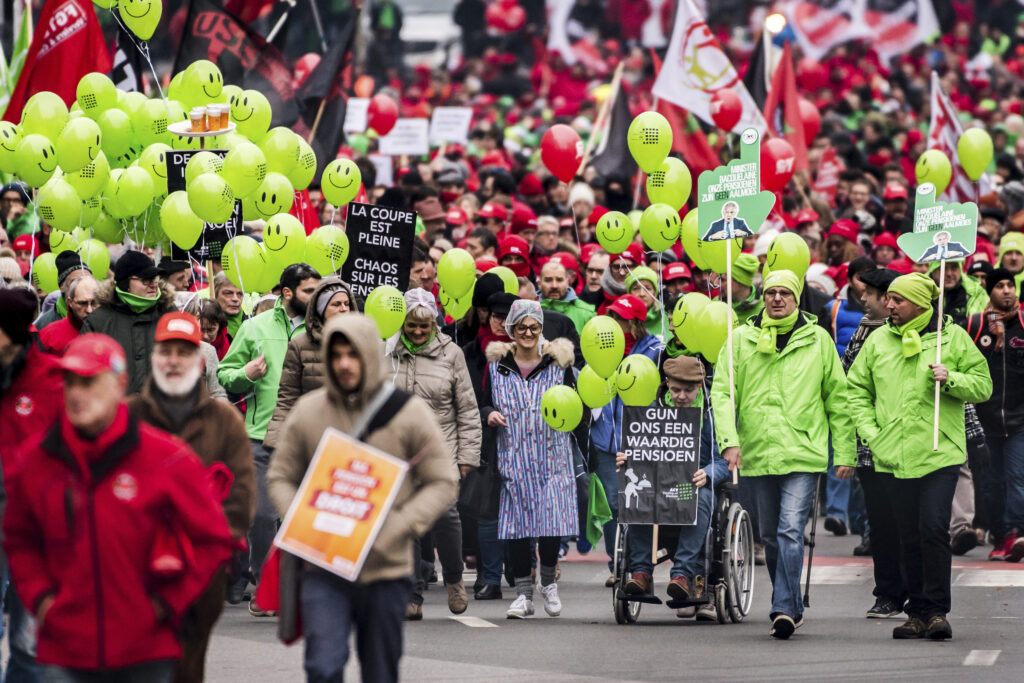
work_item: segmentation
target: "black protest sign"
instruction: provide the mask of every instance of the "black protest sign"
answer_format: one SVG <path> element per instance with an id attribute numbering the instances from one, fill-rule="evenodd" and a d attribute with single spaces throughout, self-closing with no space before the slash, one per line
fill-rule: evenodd
<path id="1" fill-rule="evenodd" d="M 342 270 L 342 279 L 350 284 L 356 296 L 364 300 L 377 286 L 392 286 L 403 292 L 408 288 L 416 223 L 416 213 L 410 210 L 351 202 L 348 206 L 346 232 L 350 246 L 350 252 Z"/>
<path id="2" fill-rule="evenodd" d="M 191 249 L 183 250 L 172 244 L 170 257 L 176 260 L 186 260 L 190 258 L 202 262 L 211 260 L 219 261 L 223 247 L 234 235 L 241 234 L 242 224 L 242 208 L 241 201 L 236 199 L 232 215 L 227 222 L 219 224 L 205 223 L 203 231 L 198 241 Z M 208 151 L 223 159 L 229 150 L 223 149 L 210 149 L 208 150 L 170 150 L 165 155 L 168 193 L 187 190 L 185 172 L 188 161 L 200 151 Z"/>
<path id="3" fill-rule="evenodd" d="M 624 406 L 622 416 L 622 450 L 628 458 L 619 469 L 618 519 L 624 523 L 679 525 L 692 525 L 696 523 L 697 511 L 697 491 L 692 479 L 699 466 L 700 424 L 701 414 L 698 408 L 648 407 Z"/>

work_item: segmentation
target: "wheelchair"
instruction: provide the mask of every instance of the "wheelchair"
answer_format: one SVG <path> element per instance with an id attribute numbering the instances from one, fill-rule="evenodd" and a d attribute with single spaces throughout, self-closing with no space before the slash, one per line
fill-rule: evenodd
<path id="1" fill-rule="evenodd" d="M 713 601 L 719 623 L 739 623 L 750 611 L 754 595 L 754 535 L 749 515 L 738 502 L 732 501 L 733 484 L 726 483 L 715 489 L 715 503 L 703 548 L 705 573 L 693 577 L 690 600 L 668 600 L 665 604 L 672 609 L 705 605 Z M 615 581 L 612 591 L 612 603 L 616 623 L 621 625 L 637 623 L 643 603 L 662 604 L 663 600 L 655 595 L 630 595 L 625 592 L 625 585 L 629 580 L 627 544 L 630 524 L 617 524 L 613 564 Z M 678 534 L 665 533 L 671 547 L 662 547 L 662 538 L 659 534 L 658 564 L 673 557 Z M 681 527 L 661 526 L 660 530 L 680 529 Z"/>

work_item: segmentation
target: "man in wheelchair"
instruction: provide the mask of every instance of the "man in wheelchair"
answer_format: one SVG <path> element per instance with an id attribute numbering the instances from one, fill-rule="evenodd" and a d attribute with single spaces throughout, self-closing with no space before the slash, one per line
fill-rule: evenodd
<path id="1" fill-rule="evenodd" d="M 667 591 L 670 601 L 691 600 L 691 585 L 696 574 L 705 574 L 703 547 L 711 519 L 713 494 L 708 484 L 715 485 L 729 477 L 728 464 L 718 456 L 710 413 L 710 401 L 703 401 L 705 408 L 701 418 L 700 465 L 692 480 L 698 490 L 697 521 L 694 526 L 678 526 L 678 538 Z M 663 367 L 666 391 L 661 395 L 659 403 L 671 407 L 691 407 L 696 403 L 702 390 L 704 371 L 700 361 L 697 357 L 680 356 L 666 360 Z M 631 525 L 626 548 L 631 578 L 624 588 L 629 595 L 648 595 L 652 593 L 652 525 Z M 717 619 L 713 600 L 701 608 L 698 619 Z M 626 454 L 620 451 L 616 456 L 616 464 L 621 467 L 626 462 Z M 695 609 L 691 608 L 680 608 L 681 617 L 693 616 Z"/>

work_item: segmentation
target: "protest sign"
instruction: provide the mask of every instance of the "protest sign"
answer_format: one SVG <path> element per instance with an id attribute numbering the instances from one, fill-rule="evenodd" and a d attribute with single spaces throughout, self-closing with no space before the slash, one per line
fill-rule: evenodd
<path id="1" fill-rule="evenodd" d="M 473 114 L 472 108 L 466 107 L 436 107 L 433 111 L 429 129 L 429 142 L 434 143 L 453 143 L 468 144 L 468 136 Z"/>
<path id="2" fill-rule="evenodd" d="M 416 212 L 397 208 L 351 202 L 348 206 L 346 229 L 351 251 L 342 269 L 342 279 L 349 283 L 358 297 L 365 298 L 374 288 L 384 285 L 395 287 L 404 293 L 408 287 L 416 220 Z"/>
<path id="3" fill-rule="evenodd" d="M 357 580 L 367 556 L 401 486 L 408 469 L 407 463 L 357 440 L 330 427 L 325 432 L 274 541 L 278 547 L 349 581 Z"/>
<path id="4" fill-rule="evenodd" d="M 918 187 L 915 205 L 913 232 L 901 235 L 897 240 L 900 249 L 913 261 L 919 263 L 930 263 L 946 259 L 961 260 L 974 253 L 976 247 L 978 211 L 976 203 L 948 203 L 935 201 L 935 186 L 931 183 L 923 183 Z"/>
<path id="5" fill-rule="evenodd" d="M 367 157 L 374 167 L 376 172 L 375 184 L 379 186 L 390 187 L 394 184 L 393 171 L 393 161 L 391 157 L 383 154 L 371 153 Z"/>
<path id="6" fill-rule="evenodd" d="M 775 196 L 772 192 L 760 189 L 760 137 L 756 129 L 748 128 L 741 135 L 740 159 L 734 159 L 726 165 L 710 171 L 703 172 L 698 179 L 698 234 L 702 241 L 713 241 L 750 236 L 757 232 L 774 206 Z"/>
<path id="7" fill-rule="evenodd" d="M 346 109 L 343 130 L 346 133 L 363 133 L 367 130 L 369 98 L 357 98 L 353 97 L 348 99 L 346 103 Z"/>
<path id="8" fill-rule="evenodd" d="M 819 161 L 817 174 L 811 185 L 813 191 L 825 198 L 831 208 L 836 208 L 835 197 L 838 187 L 839 173 L 846 167 L 838 156 L 835 147 L 829 146 L 822 153 Z"/>
<path id="9" fill-rule="evenodd" d="M 378 148 L 380 153 L 392 156 L 407 155 L 423 155 L 429 153 L 428 134 L 429 119 L 424 118 L 399 118 L 392 129 L 387 135 L 380 138 Z"/>
<path id="10" fill-rule="evenodd" d="M 696 523 L 697 509 L 697 494 L 692 479 L 699 466 L 700 425 L 701 413 L 699 408 L 624 406 L 622 416 L 622 450 L 627 456 L 627 462 L 619 468 L 619 521 L 625 523 L 678 525 L 692 525 Z"/>
<path id="11" fill-rule="evenodd" d="M 176 260 L 219 261 L 223 247 L 232 237 L 240 233 L 242 226 L 242 202 L 236 199 L 232 215 L 227 222 L 218 224 L 205 223 L 200 238 L 192 248 L 184 250 L 171 243 L 170 257 Z M 208 151 L 223 159 L 229 150 L 223 149 L 209 149 L 205 150 L 170 150 L 165 155 L 168 193 L 187 190 L 185 172 L 188 161 L 200 151 Z"/>

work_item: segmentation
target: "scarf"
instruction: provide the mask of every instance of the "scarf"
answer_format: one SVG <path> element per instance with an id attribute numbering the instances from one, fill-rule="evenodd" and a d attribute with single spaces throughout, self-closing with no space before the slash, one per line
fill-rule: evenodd
<path id="1" fill-rule="evenodd" d="M 230 347 L 230 341 L 226 327 L 222 327 L 219 331 L 212 345 L 216 352 L 219 361 L 223 359 Z"/>
<path id="2" fill-rule="evenodd" d="M 126 403 L 122 402 L 119 406 L 113 422 L 96 437 L 91 439 L 81 434 L 68 420 L 66 414 L 62 414 L 60 421 L 61 437 L 78 464 L 80 472 L 85 480 L 91 484 L 91 476 L 89 465 L 97 461 L 120 439 L 127 433 L 129 422 L 129 411 Z"/>
<path id="3" fill-rule="evenodd" d="M 761 325 L 761 333 L 757 342 L 757 350 L 761 353 L 768 354 L 777 353 L 777 339 L 778 333 L 787 334 L 792 330 L 798 319 L 800 314 L 800 309 L 798 308 L 793 310 L 790 314 L 780 319 L 771 318 L 766 314 L 762 316 Z"/>
<path id="4" fill-rule="evenodd" d="M 505 334 L 497 334 L 493 333 L 489 325 L 480 326 L 477 336 L 481 350 L 485 353 L 490 343 L 495 341 L 505 343 L 509 343 L 512 341 L 510 337 Z"/>
<path id="5" fill-rule="evenodd" d="M 636 337 L 632 334 L 628 332 L 624 332 L 625 347 L 624 350 L 624 357 L 630 354 L 635 346 L 637 341 Z"/>
<path id="6" fill-rule="evenodd" d="M 529 277 L 531 274 L 531 268 L 529 262 L 522 262 L 507 264 L 503 264 L 509 269 L 518 277 Z"/>
<path id="7" fill-rule="evenodd" d="M 1014 302 L 1013 308 L 1008 311 L 1000 311 L 996 309 L 989 303 L 984 312 L 984 318 L 987 322 L 989 331 L 995 338 L 994 350 L 998 351 L 1002 349 L 1004 344 L 1005 324 L 1019 314 L 1020 302 Z"/>
<path id="8" fill-rule="evenodd" d="M 904 359 L 914 357 L 921 353 L 922 349 L 922 345 L 920 337 L 920 331 L 924 330 L 930 321 L 932 315 L 932 311 L 929 307 L 925 312 L 901 326 L 895 328 L 898 333 L 902 336 L 902 351 Z"/>
<path id="9" fill-rule="evenodd" d="M 614 298 L 627 293 L 624 283 L 619 283 L 615 281 L 611 274 L 610 267 L 607 267 L 601 276 L 600 283 L 603 290 L 608 293 Z"/>
<path id="10" fill-rule="evenodd" d="M 401 335 L 401 343 L 414 355 L 431 343 L 436 338 L 436 330 L 433 330 L 427 341 L 419 345 L 414 345 L 403 332 Z"/>
<path id="11" fill-rule="evenodd" d="M 160 292 L 154 298 L 147 298 L 133 294 L 124 290 L 116 286 L 116 292 L 121 301 L 128 306 L 133 313 L 138 314 L 146 312 L 158 303 L 161 297 Z"/>
<path id="12" fill-rule="evenodd" d="M 55 308 L 57 312 L 61 318 L 67 317 L 68 313 L 68 307 L 65 298 L 61 294 L 57 299 L 55 303 Z"/>

